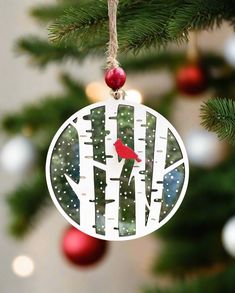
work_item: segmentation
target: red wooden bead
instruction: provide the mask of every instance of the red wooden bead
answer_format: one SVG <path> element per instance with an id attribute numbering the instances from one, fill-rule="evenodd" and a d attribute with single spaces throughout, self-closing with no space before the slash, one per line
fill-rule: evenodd
<path id="1" fill-rule="evenodd" d="M 105 76 L 105 81 L 106 83 L 111 89 L 116 90 L 120 89 L 125 83 L 126 79 L 126 75 L 124 70 L 120 67 L 116 67 L 118 68 L 113 68 L 106 71 Z"/>

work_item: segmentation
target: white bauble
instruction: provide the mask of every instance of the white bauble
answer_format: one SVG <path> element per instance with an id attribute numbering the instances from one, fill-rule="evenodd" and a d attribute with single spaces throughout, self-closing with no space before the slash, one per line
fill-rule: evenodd
<path id="1" fill-rule="evenodd" d="M 227 221 L 222 231 L 222 242 L 225 249 L 231 256 L 235 257 L 235 216 L 232 217 L 232 218 Z"/>
<path id="2" fill-rule="evenodd" d="M 232 37 L 228 39 L 225 44 L 224 49 L 224 56 L 226 60 L 231 66 L 235 67 L 235 37 Z"/>
<path id="3" fill-rule="evenodd" d="M 205 130 L 193 130 L 187 134 L 184 141 L 185 145 L 188 155 L 189 160 L 193 165 L 205 167 L 210 167 L 214 166 L 224 159 L 225 154 L 226 154 L 225 150 L 225 146 L 222 142 L 218 140 L 217 136 L 213 133 L 209 132 Z"/>
<path id="4" fill-rule="evenodd" d="M 28 172 L 34 165 L 37 159 L 36 150 L 34 146 L 30 140 L 23 136 L 16 136 L 8 141 L 4 146 L 1 151 L 0 155 L 0 159 L 2 167 L 5 171 L 11 174 L 15 174 L 24 173 Z"/>

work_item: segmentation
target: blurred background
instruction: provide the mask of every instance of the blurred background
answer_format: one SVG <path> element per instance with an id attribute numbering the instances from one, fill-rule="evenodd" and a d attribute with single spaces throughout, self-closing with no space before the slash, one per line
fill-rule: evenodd
<path id="1" fill-rule="evenodd" d="M 46 150 L 58 126 L 80 107 L 80 98 L 83 105 L 104 99 L 109 95 L 109 90 L 103 80 L 104 57 L 100 55 L 88 55 L 82 61 L 77 58 L 76 52 L 67 56 L 62 50 L 56 55 L 41 43 L 37 43 L 32 36 L 46 40 L 48 23 L 54 20 L 53 14 L 50 9 L 47 16 L 35 8 L 45 5 L 56 5 L 55 1 L 34 0 L 10 1 L 0 0 L 0 28 L 1 34 L 0 65 L 0 115 L 2 122 L 0 137 L 1 168 L 0 173 L 1 190 L 0 219 L 0 293 L 31 292 L 115 292 L 166 292 L 161 287 L 170 287 L 176 283 L 171 292 L 223 292 L 216 284 L 222 280 L 229 286 L 224 292 L 235 292 L 233 255 L 235 255 L 235 225 L 232 217 L 235 216 L 235 190 L 233 183 L 235 177 L 233 148 L 200 125 L 200 107 L 204 101 L 217 96 L 231 98 L 235 90 L 235 37 L 232 27 L 225 23 L 219 28 L 198 33 L 196 44 L 191 40 L 189 45 L 170 45 L 165 52 L 152 51 L 137 58 L 121 56 L 122 64 L 128 73 L 125 88 L 129 93 L 129 99 L 149 105 L 167 117 L 181 135 L 187 149 L 192 170 L 188 193 L 185 200 L 172 220 L 158 232 L 137 240 L 122 242 L 111 242 L 107 244 L 108 248 L 101 260 L 88 267 L 78 266 L 67 258 L 62 244 L 68 224 L 51 203 L 43 177 Z M 184 74 L 190 74 L 186 70 L 193 70 L 199 85 L 184 85 Z M 188 56 L 197 46 L 200 51 L 200 62 L 188 65 Z M 57 100 L 61 100 L 60 107 L 52 111 Z M 56 58 L 65 60 L 61 63 Z"/>

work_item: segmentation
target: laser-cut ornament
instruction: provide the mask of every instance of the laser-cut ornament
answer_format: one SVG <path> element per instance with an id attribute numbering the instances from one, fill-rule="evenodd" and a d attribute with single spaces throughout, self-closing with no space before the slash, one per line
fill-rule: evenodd
<path id="1" fill-rule="evenodd" d="M 134 239 L 148 234 L 156 230 L 166 223 L 175 213 L 182 201 L 186 191 L 188 180 L 188 158 L 182 141 L 175 129 L 165 118 L 155 111 L 143 105 L 132 103 L 121 99 L 117 100 L 111 98 L 102 102 L 85 107 L 70 117 L 61 127 L 56 134 L 49 149 L 46 166 L 47 181 L 50 193 L 55 204 L 64 217 L 74 226 L 85 233 L 98 238 L 109 240 L 123 240 Z"/>

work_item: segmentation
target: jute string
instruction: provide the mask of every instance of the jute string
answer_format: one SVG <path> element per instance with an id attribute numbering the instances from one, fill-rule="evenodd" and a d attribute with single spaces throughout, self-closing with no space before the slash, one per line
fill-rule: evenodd
<path id="1" fill-rule="evenodd" d="M 187 56 L 188 61 L 193 63 L 197 63 L 199 58 L 198 38 L 196 31 L 191 31 L 189 34 L 189 39 L 188 43 Z"/>
<path id="2" fill-rule="evenodd" d="M 107 69 L 111 69 L 114 68 L 119 67 L 119 64 L 116 58 L 117 58 L 118 45 L 117 32 L 117 14 L 118 0 L 108 0 L 108 6 L 109 26 L 109 39 L 107 55 Z"/>

